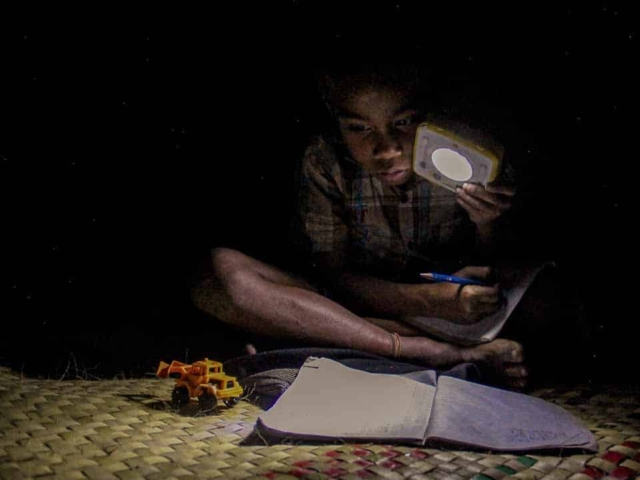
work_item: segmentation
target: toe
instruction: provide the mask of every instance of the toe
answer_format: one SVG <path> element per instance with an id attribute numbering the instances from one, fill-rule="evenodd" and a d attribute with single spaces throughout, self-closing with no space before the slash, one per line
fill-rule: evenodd
<path id="1" fill-rule="evenodd" d="M 520 363 L 524 361 L 524 351 L 522 345 L 518 343 L 514 342 L 513 343 L 513 347 L 511 348 L 510 355 L 510 360 L 515 363 Z"/>
<path id="2" fill-rule="evenodd" d="M 522 378 L 518 379 L 511 379 L 506 382 L 509 387 L 514 390 L 523 390 L 527 387 L 527 383 L 528 383 L 526 378 Z"/>
<path id="3" fill-rule="evenodd" d="M 529 372 L 527 368 L 521 365 L 508 365 L 503 368 L 503 372 L 505 376 L 510 377 L 514 379 L 522 379 L 527 377 Z"/>

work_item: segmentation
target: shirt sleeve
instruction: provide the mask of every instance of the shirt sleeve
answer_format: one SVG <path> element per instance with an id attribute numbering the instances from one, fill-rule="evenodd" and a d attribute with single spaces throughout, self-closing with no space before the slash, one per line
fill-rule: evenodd
<path id="1" fill-rule="evenodd" d="M 347 226 L 345 202 L 345 182 L 335 149 L 324 140 L 316 139 L 306 150 L 299 167 L 294 225 L 294 238 L 297 249 L 307 267 L 316 268 L 335 268 L 345 264 L 349 230 Z"/>

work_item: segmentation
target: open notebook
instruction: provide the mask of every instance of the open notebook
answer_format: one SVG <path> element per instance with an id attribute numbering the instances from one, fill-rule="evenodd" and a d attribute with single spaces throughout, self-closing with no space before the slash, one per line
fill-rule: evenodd
<path id="1" fill-rule="evenodd" d="M 417 316 L 409 317 L 403 317 L 403 320 L 430 335 L 447 341 L 464 345 L 470 345 L 489 342 L 495 339 L 535 278 L 540 271 L 552 263 L 544 263 L 533 265 L 522 265 L 515 267 L 506 267 L 496 268 L 494 274 L 503 291 L 504 301 L 499 310 L 475 323 L 467 325 L 459 324 L 441 318 Z"/>
<path id="2" fill-rule="evenodd" d="M 539 449 L 574 448 L 597 451 L 594 436 L 580 422 L 564 409 L 541 399 L 445 376 L 439 377 L 436 388 L 398 375 L 375 374 L 352 369 L 330 359 L 309 357 L 301 369 L 297 378 L 271 409 L 261 414 L 256 428 L 266 440 L 300 440 L 389 441 L 432 446 L 453 446 L 505 451 L 519 451 Z"/>

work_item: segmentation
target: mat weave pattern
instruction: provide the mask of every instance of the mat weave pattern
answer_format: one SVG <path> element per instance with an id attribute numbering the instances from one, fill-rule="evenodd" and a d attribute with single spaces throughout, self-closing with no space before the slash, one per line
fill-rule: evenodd
<path id="1" fill-rule="evenodd" d="M 248 446 L 240 444 L 251 432 L 260 409 L 244 400 L 232 408 L 221 407 L 215 412 L 203 413 L 191 406 L 176 412 L 167 404 L 173 384 L 171 380 L 47 380 L 26 378 L 0 367 L 0 479 L 38 478 L 116 480 L 176 478 L 262 478 L 359 479 L 374 478 L 397 479 L 467 479 L 484 480 L 509 478 L 554 480 L 625 479 L 640 478 L 640 389 L 595 387 L 539 389 L 535 395 L 563 406 L 583 420 L 597 437 L 600 451 L 596 454 L 557 456 L 491 454 L 416 448 L 404 446 L 364 444 L 332 445 L 304 445 Z"/>

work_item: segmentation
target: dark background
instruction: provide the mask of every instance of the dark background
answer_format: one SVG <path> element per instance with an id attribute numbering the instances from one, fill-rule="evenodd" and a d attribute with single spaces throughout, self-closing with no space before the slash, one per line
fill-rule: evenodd
<path id="1" fill-rule="evenodd" d="M 214 356 L 222 342 L 213 326 L 192 310 L 184 283 L 198 257 L 214 245 L 230 245 L 275 261 L 286 257 L 286 230 L 292 205 L 294 167 L 308 137 L 321 126 L 322 111 L 314 94 L 312 72 L 317 63 L 333 57 L 349 60 L 358 52 L 369 61 L 397 51 L 395 61 L 418 58 L 442 71 L 438 86 L 451 105 L 492 123 L 501 132 L 522 173 L 520 196 L 525 204 L 529 254 L 555 260 L 575 286 L 596 334 L 593 381 L 636 381 L 629 367 L 637 363 L 635 292 L 636 248 L 631 221 L 636 215 L 635 180 L 638 95 L 638 16 L 626 7 L 610 2 L 590 6 L 555 3 L 553 7 L 434 6 L 427 2 L 316 2 L 299 0 L 262 18 L 260 12 L 219 12 L 208 17 L 193 11 L 184 19 L 155 24 L 64 20 L 35 22 L 31 16 L 3 16 L 8 28 L 2 28 L 0 174 L 2 202 L 2 363 L 27 372 L 61 376 L 65 371 L 97 376 L 152 371 L 160 358 Z"/>

